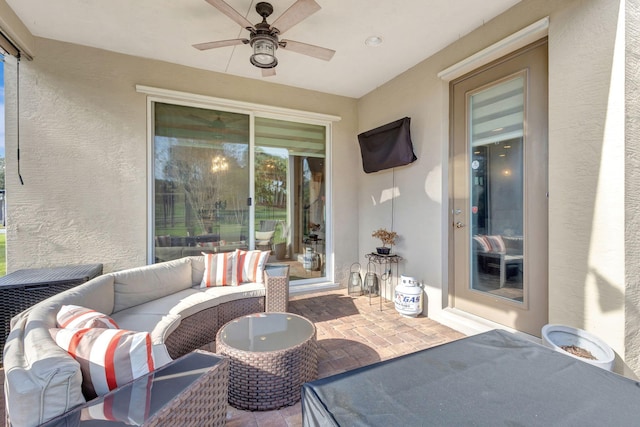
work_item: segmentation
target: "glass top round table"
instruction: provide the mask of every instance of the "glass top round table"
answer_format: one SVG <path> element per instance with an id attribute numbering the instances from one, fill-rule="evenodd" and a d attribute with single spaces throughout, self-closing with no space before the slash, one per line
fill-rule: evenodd
<path id="1" fill-rule="evenodd" d="M 303 317 L 289 313 L 257 313 L 235 319 L 225 325 L 221 330 L 220 336 L 226 345 L 242 351 L 259 352 L 275 351 L 289 348 L 300 344 L 311 338 L 315 333 L 315 325 Z"/>
<path id="2" fill-rule="evenodd" d="M 248 410 L 272 410 L 295 404 L 301 399 L 301 385 L 317 378 L 317 346 L 315 325 L 304 317 L 290 313 L 275 313 L 271 312 L 254 314 L 240 317 L 229 322 L 219 329 L 216 339 L 216 352 L 229 358 L 230 362 L 229 385 L 229 403 L 236 408 Z"/>

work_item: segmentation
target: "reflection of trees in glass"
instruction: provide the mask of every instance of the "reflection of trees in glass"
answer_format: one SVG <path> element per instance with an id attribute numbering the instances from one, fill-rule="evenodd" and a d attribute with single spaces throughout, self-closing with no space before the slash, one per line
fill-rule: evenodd
<path id="1" fill-rule="evenodd" d="M 165 223 L 167 215 L 172 216 L 173 204 L 175 195 L 179 196 L 184 204 L 184 221 L 189 233 L 198 234 L 204 232 L 209 233 L 216 232 L 213 228 L 214 223 L 221 221 L 226 210 L 239 206 L 242 199 L 246 210 L 246 198 L 242 196 L 246 191 L 239 191 L 233 176 L 247 174 L 237 165 L 236 152 L 228 157 L 225 148 L 185 145 L 183 140 L 180 145 L 175 144 L 165 151 L 166 157 L 156 160 L 156 170 L 161 168 L 163 179 L 164 198 L 171 197 L 170 201 L 163 200 L 163 206 L 170 206 L 165 213 Z M 245 178 L 239 180 L 238 183 L 247 182 Z"/>
<path id="2" fill-rule="evenodd" d="M 256 170 L 255 191 L 257 203 L 261 205 L 275 207 L 286 207 L 286 195 L 287 159 L 280 157 L 271 155 L 261 151 L 256 152 Z"/>

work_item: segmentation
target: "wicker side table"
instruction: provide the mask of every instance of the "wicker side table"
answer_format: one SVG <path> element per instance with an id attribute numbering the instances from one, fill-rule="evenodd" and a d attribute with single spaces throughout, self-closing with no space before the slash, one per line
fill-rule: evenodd
<path id="1" fill-rule="evenodd" d="M 60 427 L 64 426 L 95 427 L 107 425 L 111 427 L 137 425 L 148 427 L 176 426 L 185 427 L 220 427 L 226 424 L 229 360 L 209 352 L 196 350 L 151 373 L 76 408 L 69 412 L 42 425 L 42 427 Z"/>
<path id="2" fill-rule="evenodd" d="M 269 312 L 288 312 L 289 290 L 289 265 L 283 264 L 267 264 L 264 271 L 264 279 L 266 290 L 264 311 Z"/>
<path id="3" fill-rule="evenodd" d="M 216 342 L 216 353 L 230 357 L 229 403 L 236 408 L 248 410 L 270 410 L 292 405 L 300 400 L 302 384 L 317 378 L 317 352 L 316 329 L 313 323 L 301 316 L 288 313 L 258 313 L 233 320 L 222 327 L 218 332 Z"/>

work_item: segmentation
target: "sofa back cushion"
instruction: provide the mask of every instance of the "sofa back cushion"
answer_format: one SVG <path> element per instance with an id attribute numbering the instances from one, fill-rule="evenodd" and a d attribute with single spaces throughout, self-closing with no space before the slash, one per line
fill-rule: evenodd
<path id="1" fill-rule="evenodd" d="M 196 286 L 199 287 L 202 281 L 204 275 L 205 265 L 204 260 L 204 256 L 200 255 L 201 256 L 190 256 L 189 258 L 191 263 L 192 279 L 192 286 Z"/>
<path id="2" fill-rule="evenodd" d="M 188 257 L 175 260 L 126 270 L 110 274 L 114 279 L 114 312 L 128 308 L 159 298 L 169 295 L 192 286 L 192 275 L 191 262 Z"/>

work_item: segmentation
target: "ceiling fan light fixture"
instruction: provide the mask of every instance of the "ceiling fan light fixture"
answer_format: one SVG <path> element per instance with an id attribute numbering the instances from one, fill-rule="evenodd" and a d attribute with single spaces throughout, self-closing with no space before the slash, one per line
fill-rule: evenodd
<path id="1" fill-rule="evenodd" d="M 250 62 L 255 66 L 261 68 L 272 68 L 276 66 L 278 62 L 275 53 L 277 46 L 277 42 L 272 37 L 256 35 L 251 41 L 251 45 L 254 51 L 250 58 Z"/>

